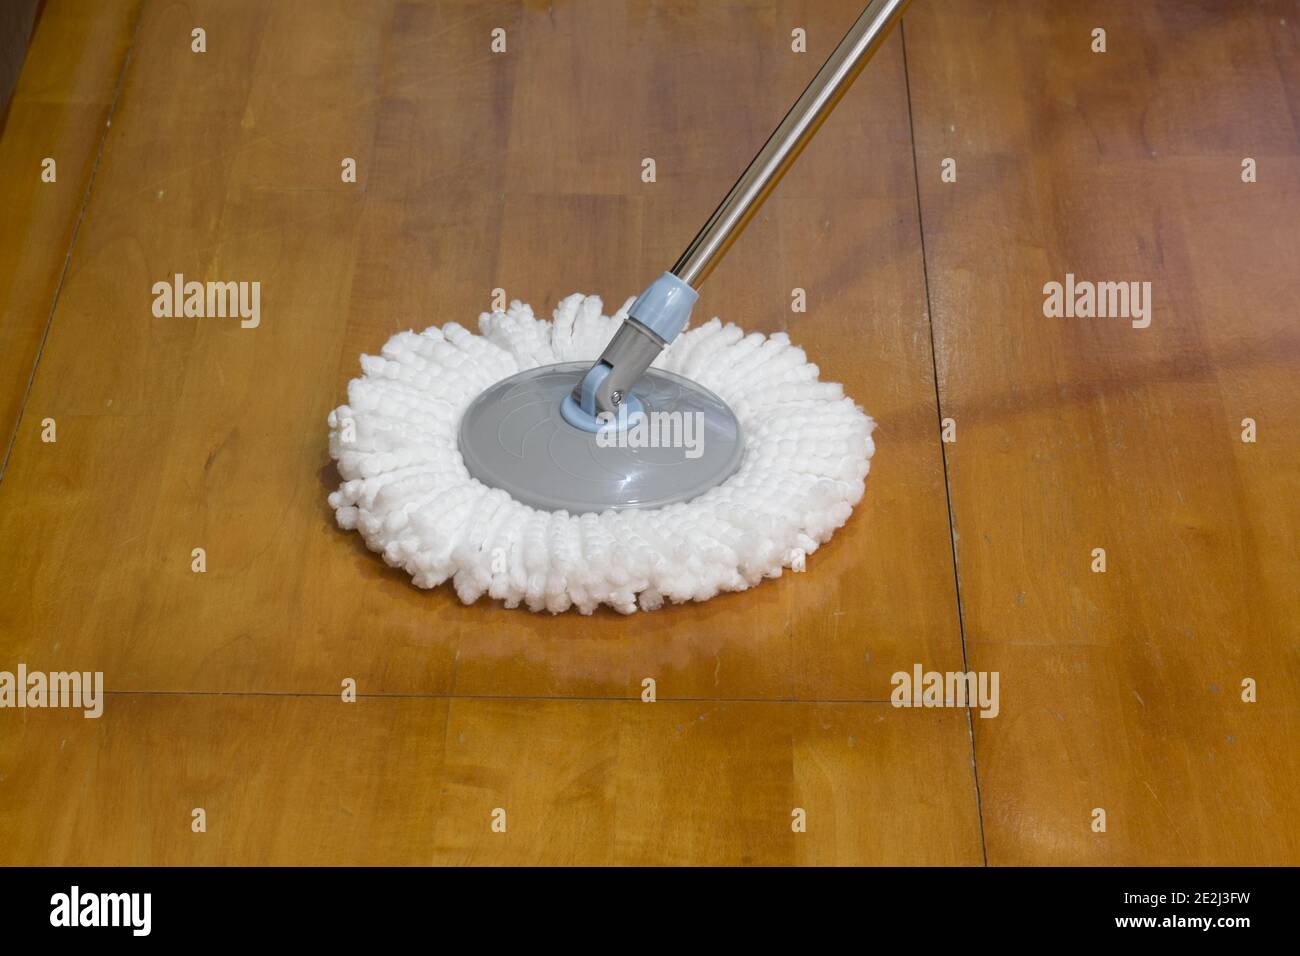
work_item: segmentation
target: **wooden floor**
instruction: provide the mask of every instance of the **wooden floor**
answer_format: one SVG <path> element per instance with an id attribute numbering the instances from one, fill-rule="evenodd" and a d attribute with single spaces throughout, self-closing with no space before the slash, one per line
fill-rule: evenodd
<path id="1" fill-rule="evenodd" d="M 790 335 L 881 424 L 867 494 L 847 526 L 797 574 L 701 605 L 643 615 L 537 616 L 418 590 L 332 523 L 325 417 L 368 352 L 396 330 L 475 318 L 498 287 L 546 312 L 572 290 L 601 293 L 611 309 L 671 262 L 857 13 L 855 2 L 452 2 L 47 0 L 0 143 L 0 669 L 102 671 L 110 694 L 98 721 L 71 710 L 0 710 L 0 863 L 1300 864 L 1300 2 L 915 0 L 904 21 L 704 290 L 698 313 Z M 262 325 L 152 316 L 152 284 L 173 276 L 262 283 Z M 1001 713 L 891 707 L 891 675 L 914 667 L 999 673 Z M 1078 279 L 1151 282 L 1152 321 L 1045 317 L 1043 285 Z M 807 313 L 790 312 L 794 288 L 807 289 Z M 792 29 L 807 31 L 807 54 L 791 52 Z M 357 160 L 357 183 L 340 181 L 344 157 Z M 40 182 L 43 158 L 57 159 L 57 181 Z"/>

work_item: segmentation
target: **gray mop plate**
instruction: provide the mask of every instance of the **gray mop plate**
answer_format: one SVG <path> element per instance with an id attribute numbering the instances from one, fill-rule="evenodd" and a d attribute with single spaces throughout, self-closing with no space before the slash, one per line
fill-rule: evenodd
<path id="1" fill-rule="evenodd" d="M 667 421 L 675 427 L 657 429 L 660 446 L 666 438 L 678 447 L 629 447 L 638 440 L 634 430 L 625 431 L 624 447 L 601 447 L 595 435 L 566 422 L 559 406 L 590 367 L 590 363 L 574 362 L 537 367 L 515 374 L 486 389 L 468 407 L 459 426 L 459 447 L 469 473 L 484 484 L 506 491 L 513 499 L 541 510 L 565 510 L 572 514 L 639 508 L 657 508 L 694 498 L 735 474 L 743 456 L 744 444 L 739 422 L 724 401 L 709 390 L 678 375 L 651 368 L 632 389 L 642 402 L 650 424 Z M 682 413 L 667 420 L 652 413 Z M 690 416 L 690 430 L 682 430 Z"/>

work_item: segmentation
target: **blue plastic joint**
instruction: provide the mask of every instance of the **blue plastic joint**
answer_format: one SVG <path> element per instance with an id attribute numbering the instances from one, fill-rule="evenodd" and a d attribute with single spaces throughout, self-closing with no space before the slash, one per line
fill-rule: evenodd
<path id="1" fill-rule="evenodd" d="M 698 294 L 690 285 L 667 271 L 656 279 L 634 302 L 625 321 L 607 346 L 599 361 L 586 373 L 577 391 L 579 396 L 566 395 L 561 404 L 561 415 L 570 425 L 593 433 L 629 420 L 630 416 L 642 411 L 644 405 L 629 390 L 667 344 L 674 340 L 687 324 Z M 627 414 L 618 418 L 598 415 L 596 398 L 612 374 L 615 380 L 608 385 L 612 393 L 624 392 L 619 410 Z"/>
<path id="2" fill-rule="evenodd" d="M 561 416 L 570 424 L 589 432 L 598 432 L 604 425 L 591 411 L 595 406 L 595 394 L 600 384 L 611 373 L 611 367 L 603 362 L 599 362 L 587 372 L 580 385 L 581 403 L 575 401 L 572 394 L 566 395 L 561 404 Z"/>
<path id="3" fill-rule="evenodd" d="M 630 316 L 657 335 L 666 344 L 671 343 L 687 324 L 694 304 L 698 298 L 698 292 L 688 284 L 670 272 L 664 272 L 635 301 L 629 312 Z"/>
<path id="4" fill-rule="evenodd" d="M 560 409 L 562 417 L 570 424 L 585 431 L 596 433 L 608 428 L 619 428 L 619 420 L 607 413 L 603 419 L 587 410 L 595 407 L 594 395 L 600 384 L 610 373 L 610 366 L 602 362 L 594 366 L 584 377 L 580 387 L 582 398 L 581 404 L 575 400 L 571 393 L 566 395 L 562 401 Z M 626 420 L 631 420 L 632 416 L 643 412 L 643 405 L 635 395 L 629 394 L 624 399 L 623 405 L 626 409 Z"/>

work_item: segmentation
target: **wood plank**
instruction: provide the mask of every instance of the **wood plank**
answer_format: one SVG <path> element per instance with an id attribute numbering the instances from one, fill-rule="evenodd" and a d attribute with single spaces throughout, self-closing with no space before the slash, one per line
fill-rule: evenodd
<path id="1" fill-rule="evenodd" d="M 912 177 L 902 48 L 896 36 L 880 55 L 861 94 L 845 101 L 706 291 L 701 310 L 768 332 L 786 328 L 882 425 L 868 495 L 846 528 L 798 574 L 708 603 L 625 619 L 614 615 L 541 617 L 484 604 L 465 609 L 447 589 L 423 594 L 333 525 L 324 497 L 332 483 L 323 422 L 365 350 L 375 351 L 393 330 L 475 318 L 499 285 L 545 312 L 576 288 L 604 294 L 611 309 L 666 267 L 853 17 L 855 4 L 726 4 L 696 12 L 666 4 L 527 6 L 397 4 L 376 12 L 339 4 L 228 3 L 148 9 L 70 277 L 31 401 L 62 424 L 57 447 L 21 437 L 0 501 L 0 645 L 4 658 L 103 671 L 112 690 L 330 692 L 349 675 L 368 693 L 637 698 L 645 676 L 659 680 L 661 698 L 885 700 L 892 672 L 918 661 L 948 670 L 961 664 L 914 196 L 897 186 Z M 263 281 L 265 319 L 252 331 L 214 320 L 152 318 L 150 284 L 178 272 L 197 278 Z M 210 51 L 195 56 L 179 38 L 202 20 Z M 652 147 L 663 174 L 654 185 L 639 181 L 640 159 Z M 359 157 L 359 183 L 338 182 L 341 156 Z M 508 29 L 508 55 L 487 52 L 491 28 Z M 792 26 L 809 29 L 809 54 L 789 52 Z M 808 289 L 809 312 L 791 315 L 791 288 Z M 191 550 L 206 548 L 208 572 L 191 573 Z M 661 89 L 665 53 L 675 56 L 670 89 Z M 605 136 L 614 129 L 648 130 L 647 138 Z"/>
<path id="2" fill-rule="evenodd" d="M 0 741 L 0 831 L 6 864 L 122 865 L 553 864 L 713 863 L 718 864 L 971 864 L 980 861 L 978 823 L 967 757 L 965 715 L 956 711 L 901 711 L 885 705 L 495 701 L 365 698 L 349 705 L 328 697 L 111 694 L 99 720 L 68 710 L 14 712 Z M 806 811 L 807 832 L 792 832 L 792 809 Z M 205 810 L 206 832 L 192 832 L 193 809 Z M 495 809 L 505 809 L 505 833 L 491 829 Z"/>
<path id="3" fill-rule="evenodd" d="M 0 206 L 5 212 L 5 228 L 0 234 L 0 367 L 0 476 L 46 329 L 82 206 L 138 14 L 140 0 L 53 0 L 43 6 L 17 86 L 0 129 Z M 54 182 L 42 181 L 43 163 L 47 158 L 55 160 Z M 31 431 L 40 432 L 40 419 L 27 422 Z"/>
<path id="4" fill-rule="evenodd" d="M 1294 693 L 1300 674 L 1294 651 L 1300 605 L 1300 439 L 1292 426 L 1300 412 L 1300 339 L 1293 308 L 1300 295 L 1300 126 L 1300 18 L 1293 3 L 1100 3 L 1048 9 L 1031 3 L 991 5 L 972 2 L 913 5 L 905 30 L 942 412 L 958 422 L 958 441 L 947 446 L 967 643 L 973 668 L 1001 672 L 1001 717 L 974 721 L 989 861 L 994 864 L 1277 864 L 1300 859 L 1300 715 Z M 1046 318 L 1043 287 L 1069 273 L 1084 281 L 1151 281 L 1154 311 L 1148 329 L 1122 319 Z M 1241 702 L 1243 678 L 1259 681 L 1258 704 Z M 1092 28 L 1107 29 L 1107 53 L 1090 52 Z M 1241 421 L 1258 420 L 1259 442 L 1243 444 Z M 1241 181 L 1243 157 L 1258 161 L 1258 183 Z M 944 157 L 957 161 L 957 182 L 939 180 Z M 1093 548 L 1106 548 L 1107 572 L 1091 572 Z M 1091 830 L 1094 807 L 1107 812 L 1106 833 Z"/>
<path id="5" fill-rule="evenodd" d="M 891 672 L 916 662 L 955 668 L 961 659 L 914 199 L 906 95 L 901 43 L 895 38 L 872 67 L 873 95 L 847 100 L 709 287 L 701 310 L 766 331 L 787 330 L 882 423 L 870 491 L 847 528 L 799 574 L 705 604 L 638 616 L 542 617 L 419 591 L 332 524 L 324 420 L 365 352 L 399 329 L 474 319 L 498 285 L 545 312 L 576 288 L 605 295 L 611 310 L 669 263 L 857 12 L 853 3 L 664 4 L 290 3 L 223 2 L 148 6 L 30 405 L 60 422 L 55 446 L 21 433 L 0 496 L 0 659 L 39 669 L 103 670 L 113 693 L 99 721 L 68 712 L 9 712 L 0 742 L 0 842 L 12 862 L 123 863 L 857 863 L 979 863 L 982 852 L 965 713 L 896 711 L 885 700 Z M 261 326 L 151 316 L 151 284 L 180 271 L 189 278 L 263 282 Z M 638 179 L 647 147 L 661 163 L 658 183 Z M 489 54 L 490 29 L 507 28 L 509 54 Z M 334 698 L 348 676 L 365 696 L 354 706 Z M 808 28 L 809 54 L 789 52 L 789 30 Z M 809 313 L 790 315 L 792 287 L 808 289 Z M 358 183 L 339 182 L 341 157 L 358 159 Z M 205 26 L 209 52 L 189 52 L 192 26 Z M 208 833 L 190 833 L 192 807 L 208 809 Z M 489 813 L 508 807 L 508 834 L 492 834 Z M 640 703 L 643 678 L 656 678 L 659 704 Z M 808 833 L 790 832 L 793 807 L 809 811 Z M 192 548 L 206 548 L 207 572 L 191 572 Z"/>

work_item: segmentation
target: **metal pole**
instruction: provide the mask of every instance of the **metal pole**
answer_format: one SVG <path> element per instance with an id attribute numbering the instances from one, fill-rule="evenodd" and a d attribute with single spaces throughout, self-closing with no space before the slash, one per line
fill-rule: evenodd
<path id="1" fill-rule="evenodd" d="M 702 284 L 883 42 L 893 24 L 910 0 L 872 0 L 839 44 L 671 270 L 673 274 L 697 290 Z"/>

